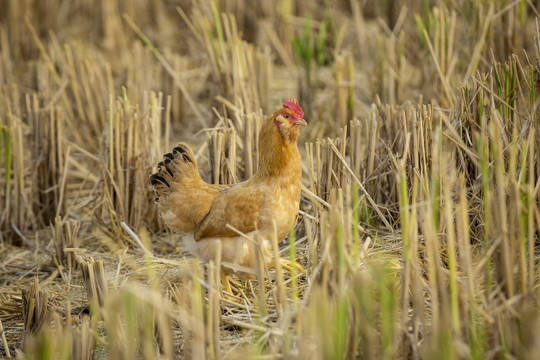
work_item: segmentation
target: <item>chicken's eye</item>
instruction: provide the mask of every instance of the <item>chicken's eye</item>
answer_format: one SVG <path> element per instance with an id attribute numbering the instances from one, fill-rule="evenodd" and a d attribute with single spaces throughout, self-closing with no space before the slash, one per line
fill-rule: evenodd
<path id="1" fill-rule="evenodd" d="M 284 116 L 286 119 L 290 119 L 290 115 L 289 114 L 285 114 Z"/>

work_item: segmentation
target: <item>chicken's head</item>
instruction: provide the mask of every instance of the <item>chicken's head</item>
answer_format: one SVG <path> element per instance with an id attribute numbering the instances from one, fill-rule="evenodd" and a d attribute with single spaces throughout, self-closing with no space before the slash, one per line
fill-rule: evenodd
<path id="1" fill-rule="evenodd" d="M 300 131 L 300 126 L 306 126 L 307 122 L 303 118 L 304 114 L 302 109 L 299 105 L 295 99 L 291 98 L 290 100 L 285 100 L 283 104 L 283 108 L 279 110 L 275 113 L 274 119 L 275 123 L 281 134 L 285 139 L 292 141 L 296 141 L 299 135 Z"/>

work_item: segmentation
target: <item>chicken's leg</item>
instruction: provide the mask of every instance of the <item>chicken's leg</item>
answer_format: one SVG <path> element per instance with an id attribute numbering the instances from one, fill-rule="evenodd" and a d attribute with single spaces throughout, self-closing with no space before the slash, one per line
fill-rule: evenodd
<path id="1" fill-rule="evenodd" d="M 237 298 L 242 298 L 248 303 L 246 304 L 251 304 L 251 302 L 247 297 L 241 288 L 237 288 L 238 292 L 238 293 L 234 294 L 229 279 L 228 275 L 221 274 L 222 280 L 222 284 L 225 292 Z"/>
<path id="2" fill-rule="evenodd" d="M 282 259 L 281 257 L 280 261 L 280 265 L 284 268 L 288 270 L 290 272 L 292 272 L 292 267 L 293 265 L 296 269 L 298 271 L 304 274 L 305 270 L 300 264 L 296 262 L 291 262 L 290 260 Z"/>
<path id="3" fill-rule="evenodd" d="M 227 275 L 222 274 L 221 276 L 222 278 L 222 284 L 225 292 L 226 292 L 232 295 L 233 294 L 229 279 Z"/>

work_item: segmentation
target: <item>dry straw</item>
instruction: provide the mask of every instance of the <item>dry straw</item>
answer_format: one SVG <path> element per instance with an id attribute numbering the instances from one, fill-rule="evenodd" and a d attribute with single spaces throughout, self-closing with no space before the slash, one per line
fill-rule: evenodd
<path id="1" fill-rule="evenodd" d="M 158 0 L 149 7 L 143 2 L 50 2 L 11 0 L 0 17 L 0 188 L 0 271 L 0 356 L 58 358 L 368 358 L 533 358 L 540 350 L 536 339 L 540 322 L 538 295 L 538 238 L 540 231 L 540 160 L 538 86 L 540 49 L 536 7 L 530 1 L 440 2 L 433 6 L 418 0 L 383 2 L 328 1 L 321 5 L 305 1 L 281 1 L 275 6 L 237 1 L 203 1 L 180 5 Z M 250 282 L 231 277 L 232 295 L 221 286 L 223 263 L 219 256 L 205 265 L 186 254 L 177 235 L 167 231 L 158 216 L 148 177 L 171 143 L 186 141 L 194 148 L 204 178 L 213 183 L 235 183 L 251 177 L 258 167 L 258 132 L 262 119 L 287 97 L 305 94 L 303 105 L 308 123 L 300 141 L 303 163 L 303 181 L 299 222 L 286 240 L 271 238 L 276 267 L 270 271 L 259 257 Z M 306 271 L 284 271 L 278 257 L 302 264 Z M 250 242 L 260 252 L 257 237 Z"/>

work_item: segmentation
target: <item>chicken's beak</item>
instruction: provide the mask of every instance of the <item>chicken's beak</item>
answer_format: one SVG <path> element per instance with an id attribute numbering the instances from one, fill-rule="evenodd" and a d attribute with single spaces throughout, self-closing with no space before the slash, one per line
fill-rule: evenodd
<path id="1" fill-rule="evenodd" d="M 295 121 L 294 124 L 295 125 L 307 126 L 307 122 L 303 119 L 302 119 L 298 121 Z"/>

